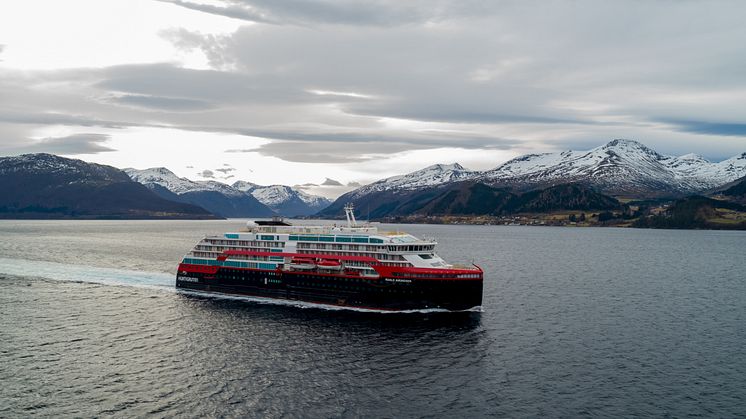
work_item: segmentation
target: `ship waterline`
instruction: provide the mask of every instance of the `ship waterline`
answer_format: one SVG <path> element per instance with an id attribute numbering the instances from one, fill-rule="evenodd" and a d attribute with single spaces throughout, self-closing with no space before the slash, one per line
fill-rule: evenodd
<path id="1" fill-rule="evenodd" d="M 468 267 L 448 264 L 434 252 L 437 243 L 433 240 L 423 239 L 402 232 L 379 232 L 375 226 L 357 224 L 351 207 L 346 207 L 348 226 L 293 226 L 280 219 L 269 221 L 250 221 L 245 231 L 226 233 L 221 236 L 206 236 L 183 259 L 179 265 L 176 281 L 176 288 L 223 293 L 255 296 L 379 310 L 417 310 L 424 309 L 467 310 L 482 306 L 483 270 L 475 265 Z"/>

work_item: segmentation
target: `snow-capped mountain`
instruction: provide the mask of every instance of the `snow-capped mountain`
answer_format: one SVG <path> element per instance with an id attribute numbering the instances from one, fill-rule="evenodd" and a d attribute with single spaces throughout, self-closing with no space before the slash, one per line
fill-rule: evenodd
<path id="1" fill-rule="evenodd" d="M 128 168 L 123 170 L 134 180 L 141 183 L 165 198 L 198 205 L 215 214 L 227 217 L 264 217 L 274 215 L 274 211 L 257 200 L 253 196 L 231 186 L 215 181 L 195 181 L 179 177 L 166 168 L 160 167 L 141 170 Z"/>
<path id="2" fill-rule="evenodd" d="M 349 197 L 353 198 L 375 192 L 401 190 L 415 190 L 460 181 L 471 179 L 479 175 L 479 172 L 470 171 L 457 163 L 451 164 L 436 164 L 407 174 L 390 177 L 361 187 L 353 191 Z"/>
<path id="3" fill-rule="evenodd" d="M 343 208 L 345 204 L 350 202 L 354 203 L 361 217 L 379 217 L 388 213 L 390 209 L 405 203 L 420 191 L 426 191 L 435 189 L 441 186 L 471 179 L 478 176 L 481 172 L 473 172 L 456 163 L 450 164 L 436 164 L 404 175 L 394 176 L 360 187 L 341 196 L 318 214 L 324 217 L 337 217 L 344 213 Z"/>
<path id="4" fill-rule="evenodd" d="M 244 195 L 242 191 L 236 189 L 228 185 L 214 181 L 193 181 L 183 177 L 179 177 L 168 169 L 164 167 L 159 167 L 140 170 L 128 168 L 122 170 L 129 175 L 131 179 L 145 185 L 158 185 L 163 187 L 173 193 L 178 195 L 190 192 L 195 192 L 214 191 L 229 196 L 239 196 Z"/>
<path id="5" fill-rule="evenodd" d="M 556 184 L 577 182 L 591 185 L 604 192 L 617 195 L 655 195 L 695 193 L 722 185 L 746 174 L 746 158 L 739 156 L 717 163 L 710 162 L 700 156 L 692 154 L 676 157 L 662 155 L 636 141 L 619 139 L 587 151 L 566 151 L 558 153 L 532 154 L 518 157 L 480 175 L 477 179 L 489 184 L 514 186 L 520 189 L 526 189 Z"/>
<path id="6" fill-rule="evenodd" d="M 101 165 L 93 163 L 88 163 L 81 160 L 65 158 L 56 155 L 44 153 L 38 153 L 34 154 L 25 154 L 17 156 L 5 157 L 0 158 L 2 165 L 0 165 L 0 174 L 24 173 L 25 174 L 39 174 L 57 176 L 62 176 L 74 178 L 76 182 L 82 182 L 88 180 L 96 182 L 120 181 L 129 181 L 129 179 L 119 170 L 110 166 Z"/>
<path id="7" fill-rule="evenodd" d="M 162 198 L 141 184 L 134 182 L 122 171 L 113 167 L 85 162 L 81 160 L 65 158 L 49 154 L 42 153 L 0 158 L 0 218 L 88 218 L 127 219 L 152 218 L 156 219 L 181 218 L 209 219 L 216 218 L 203 208 Z"/>
<path id="8" fill-rule="evenodd" d="M 331 201 L 323 197 L 308 194 L 304 192 L 285 185 L 277 185 L 263 186 L 244 181 L 237 181 L 232 186 L 237 189 L 250 194 L 264 204 L 271 208 L 278 213 L 289 216 L 302 216 L 311 215 L 316 213 L 329 205 Z"/>
<path id="9" fill-rule="evenodd" d="M 705 192 L 746 175 L 746 153 L 717 163 L 710 162 L 701 156 L 690 154 L 677 157 L 662 155 L 636 141 L 619 139 L 586 151 L 566 151 L 554 153 L 530 154 L 515 158 L 498 166 L 494 169 L 481 172 L 468 170 L 456 163 L 448 165 L 438 164 L 404 175 L 387 178 L 364 186 L 343 195 L 322 212 L 322 216 L 334 217 L 342 213 L 342 207 L 348 202 L 352 202 L 363 212 L 370 210 L 375 217 L 387 213 L 393 208 L 402 213 L 417 207 L 424 201 L 435 198 L 441 188 L 463 181 L 479 182 L 496 187 L 508 187 L 518 192 L 540 189 L 564 184 L 577 183 L 609 195 L 640 197 L 673 196 Z"/>
<path id="10" fill-rule="evenodd" d="M 231 185 L 232 187 L 241 191 L 245 193 L 250 193 L 250 191 L 259 186 L 261 186 L 250 182 L 249 182 L 241 180 L 238 180 Z"/>
<path id="11" fill-rule="evenodd" d="M 673 158 L 665 163 L 675 172 L 678 177 L 685 179 L 689 182 L 694 184 L 696 190 L 705 190 L 719 187 L 746 175 L 746 153 L 742 153 L 741 155 L 735 156 L 720 162 L 712 163 L 698 155 L 690 154 L 683 156 Z"/>

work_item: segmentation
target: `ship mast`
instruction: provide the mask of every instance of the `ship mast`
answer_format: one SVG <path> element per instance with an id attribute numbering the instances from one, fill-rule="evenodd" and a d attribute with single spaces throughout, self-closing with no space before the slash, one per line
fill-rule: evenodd
<path id="1" fill-rule="evenodd" d="M 354 213 L 354 207 L 352 203 L 350 202 L 351 203 L 347 203 L 344 207 L 348 227 L 355 227 L 358 225 L 357 224 Z"/>

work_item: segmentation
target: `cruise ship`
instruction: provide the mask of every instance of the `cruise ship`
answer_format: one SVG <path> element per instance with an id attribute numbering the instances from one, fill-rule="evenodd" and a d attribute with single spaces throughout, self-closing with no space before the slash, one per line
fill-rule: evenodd
<path id="1" fill-rule="evenodd" d="M 420 239 L 407 233 L 378 231 L 377 226 L 357 224 L 352 206 L 345 206 L 347 224 L 343 226 L 329 225 L 315 226 L 293 225 L 278 217 L 268 220 L 248 221 L 246 230 L 205 237 L 179 263 L 175 287 L 184 289 L 300 301 L 319 304 L 378 310 L 406 311 L 435 309 L 462 311 L 481 307 L 484 271 L 476 265 L 466 266 L 448 264 L 435 253 L 436 240 Z"/>

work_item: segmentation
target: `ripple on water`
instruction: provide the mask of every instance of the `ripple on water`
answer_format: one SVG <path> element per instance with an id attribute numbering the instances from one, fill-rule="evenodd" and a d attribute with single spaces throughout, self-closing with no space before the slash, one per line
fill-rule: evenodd
<path id="1" fill-rule="evenodd" d="M 746 399 L 746 306 L 746 286 L 740 273 L 746 271 L 745 233 L 447 226 L 407 226 L 414 234 L 440 237 L 440 253 L 450 260 L 478 260 L 487 272 L 483 313 L 398 315 L 277 306 L 240 299 L 224 299 L 173 291 L 172 263 L 205 232 L 230 230 L 226 222 L 122 223 L 0 223 L 0 283 L 4 284 L 0 299 L 0 383 L 0 417 L 121 416 L 444 416 L 740 416 Z M 95 238 L 95 250 L 79 237 Z M 73 248 L 61 246 L 68 236 Z M 42 260 L 23 260 L 31 253 Z"/>

